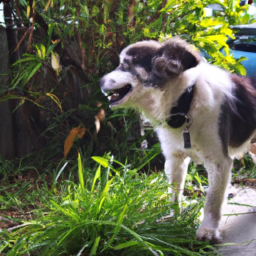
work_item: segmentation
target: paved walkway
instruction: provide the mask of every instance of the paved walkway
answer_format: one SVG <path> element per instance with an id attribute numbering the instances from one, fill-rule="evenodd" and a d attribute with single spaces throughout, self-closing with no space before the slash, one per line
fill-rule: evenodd
<path id="1" fill-rule="evenodd" d="M 223 209 L 223 214 L 236 214 L 241 213 L 243 214 L 228 216 L 223 216 L 220 225 L 220 229 L 222 233 L 223 239 L 223 243 L 232 243 L 222 247 L 218 247 L 220 252 L 225 256 L 256 256 L 256 190 L 251 188 L 244 187 L 244 188 L 238 187 L 240 188 L 233 188 L 234 196 L 228 203 L 237 203 L 245 205 L 250 205 L 254 207 L 246 206 L 242 206 L 231 204 L 225 205 Z"/>

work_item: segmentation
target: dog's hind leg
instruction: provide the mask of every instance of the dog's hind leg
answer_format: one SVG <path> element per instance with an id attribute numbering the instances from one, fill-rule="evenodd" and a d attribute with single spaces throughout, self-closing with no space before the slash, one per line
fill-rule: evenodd
<path id="1" fill-rule="evenodd" d="M 165 173 L 168 179 L 170 186 L 168 190 L 168 193 L 172 195 L 171 196 L 170 201 L 175 202 L 176 202 L 178 206 L 176 209 L 177 212 L 181 211 L 180 210 L 179 204 L 181 200 L 182 193 L 183 193 L 185 178 L 187 173 L 188 165 L 190 161 L 190 157 L 184 158 L 184 156 L 182 155 L 177 154 L 179 155 L 174 155 L 170 158 L 165 160 Z M 170 214 L 173 215 L 175 211 L 172 210 Z"/>
<path id="2" fill-rule="evenodd" d="M 221 242 L 221 237 L 219 231 L 218 232 L 219 223 L 221 216 L 221 209 L 223 201 L 224 201 L 225 193 L 227 187 L 231 176 L 232 160 L 227 156 L 222 159 L 221 163 L 216 164 L 212 162 L 208 161 L 205 162 L 205 166 L 207 170 L 208 174 L 209 187 L 207 191 L 206 201 L 204 208 L 204 217 L 203 221 L 196 234 L 198 240 L 212 240 L 217 242 Z"/>

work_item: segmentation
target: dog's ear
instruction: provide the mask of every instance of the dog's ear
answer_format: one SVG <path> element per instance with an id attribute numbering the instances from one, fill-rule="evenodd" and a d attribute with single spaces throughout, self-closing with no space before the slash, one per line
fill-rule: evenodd
<path id="1" fill-rule="evenodd" d="M 185 41 L 178 38 L 176 38 L 165 42 L 160 49 L 157 50 L 152 62 L 153 73 L 158 77 L 163 79 L 177 76 L 186 70 L 197 66 L 200 61 L 200 54 L 196 51 L 192 50 L 191 48 Z"/>

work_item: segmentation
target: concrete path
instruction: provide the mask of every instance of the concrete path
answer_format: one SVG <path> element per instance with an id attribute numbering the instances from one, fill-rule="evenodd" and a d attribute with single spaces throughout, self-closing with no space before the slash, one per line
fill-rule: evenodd
<path id="1" fill-rule="evenodd" d="M 230 200 L 229 200 L 229 204 L 223 206 L 223 216 L 221 220 L 220 226 L 220 230 L 222 233 L 223 239 L 223 243 L 231 243 L 230 245 L 217 247 L 221 254 L 225 256 L 256 256 L 256 190 L 251 188 L 246 187 L 242 188 L 241 187 L 237 188 L 232 187 L 232 192 L 235 196 Z M 250 205 L 253 207 L 247 206 L 242 206 L 231 204 L 230 203 L 237 203 L 245 205 Z M 240 215 L 225 216 L 225 214 L 238 214 Z"/>

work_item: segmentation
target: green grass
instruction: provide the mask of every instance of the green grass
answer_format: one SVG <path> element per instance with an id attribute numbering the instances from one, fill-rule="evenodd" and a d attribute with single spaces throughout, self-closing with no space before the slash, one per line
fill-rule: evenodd
<path id="1" fill-rule="evenodd" d="M 216 255 L 218 254 L 208 242 L 198 242 L 195 237 L 195 232 L 198 225 L 198 218 L 203 202 L 199 200 L 196 204 L 187 206 L 183 213 L 166 221 L 158 221 L 164 216 L 169 214 L 171 208 L 176 207 L 169 202 L 167 192 L 168 185 L 163 173 L 138 173 L 137 169 L 129 170 L 128 166 L 120 163 L 109 156 L 92 158 L 98 163 L 94 176 L 83 169 L 81 158 L 79 154 L 78 161 L 78 182 L 74 182 L 71 177 L 57 182 L 57 178 L 61 176 L 67 164 L 63 163 L 55 177 L 43 183 L 44 177 L 40 176 L 35 184 L 41 184 L 28 191 L 29 184 L 23 183 L 26 189 L 17 190 L 15 195 L 7 194 L 0 199 L 8 198 L 12 204 L 16 204 L 20 209 L 29 208 L 32 213 L 32 219 L 8 230 L 2 229 L 0 233 L 0 253 L 7 256 L 16 255 L 113 255 Z M 113 162 L 120 167 L 113 169 Z M 17 184 L 11 185 L 16 188 Z"/>

